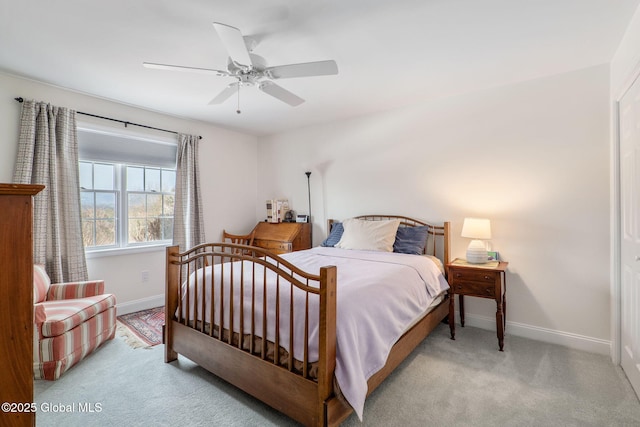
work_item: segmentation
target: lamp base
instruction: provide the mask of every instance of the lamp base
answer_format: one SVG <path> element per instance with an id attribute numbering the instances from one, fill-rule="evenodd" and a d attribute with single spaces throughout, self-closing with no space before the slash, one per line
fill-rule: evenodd
<path id="1" fill-rule="evenodd" d="M 483 264 L 488 262 L 488 255 L 485 243 L 480 240 L 472 240 L 467 249 L 466 254 L 466 259 L 468 263 L 477 264 Z"/>

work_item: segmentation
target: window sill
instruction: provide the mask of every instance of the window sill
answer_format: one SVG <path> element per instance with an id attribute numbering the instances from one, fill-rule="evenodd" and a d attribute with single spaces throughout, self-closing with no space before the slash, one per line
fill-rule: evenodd
<path id="1" fill-rule="evenodd" d="M 90 252 L 85 251 L 85 255 L 86 259 L 92 259 L 113 256 L 119 256 L 133 254 L 143 253 L 164 251 L 172 243 L 164 243 L 155 245 L 135 247 L 120 248 L 116 248 L 88 251 Z"/>

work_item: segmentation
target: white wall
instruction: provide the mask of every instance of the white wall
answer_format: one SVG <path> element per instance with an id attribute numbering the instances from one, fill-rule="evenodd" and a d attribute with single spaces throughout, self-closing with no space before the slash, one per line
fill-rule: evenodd
<path id="1" fill-rule="evenodd" d="M 452 221 L 453 233 L 452 256 L 464 256 L 468 241 L 459 237 L 464 216 L 483 216 L 492 219 L 493 246 L 509 264 L 508 276 L 507 334 L 518 334 L 608 354 L 610 341 L 609 252 L 609 125 L 608 120 L 609 68 L 601 66 L 396 110 L 260 138 L 258 174 L 258 216 L 264 216 L 261 200 L 286 195 L 296 211 L 307 212 L 306 169 L 312 170 L 311 185 L 315 245 L 321 242 L 327 217 L 341 219 L 356 215 L 372 213 L 399 214 L 437 222 Z M 468 324 L 495 329 L 495 302 L 467 297 L 466 310 Z"/>
<path id="2" fill-rule="evenodd" d="M 205 189 L 206 234 L 209 240 L 217 239 L 223 227 L 238 232 L 250 229 L 263 215 L 266 198 L 288 197 L 295 211 L 307 212 L 306 170 L 310 170 L 315 244 L 321 242 L 327 217 L 340 219 L 364 213 L 396 213 L 438 222 L 453 221 L 453 256 L 463 256 L 468 242 L 458 236 L 464 216 L 487 216 L 493 221 L 493 247 L 510 263 L 508 277 L 507 346 L 509 334 L 522 335 L 607 353 L 610 339 L 609 254 L 609 66 L 597 67 L 325 125 L 321 125 L 257 139 L 198 122 L 172 117 L 0 74 L 0 182 L 9 182 L 13 173 L 20 105 L 12 99 L 17 96 L 37 99 L 83 111 L 204 136 L 201 146 L 202 179 Z M 164 253 L 156 252 L 88 260 L 91 278 L 106 278 L 109 290 L 117 293 L 120 303 L 131 303 L 162 294 L 164 278 Z M 466 306 L 468 324 L 494 329 L 495 303 L 469 297 Z M 140 271 L 150 271 L 150 283 L 141 284 Z M 236 169 L 242 163 L 242 175 Z"/>
<path id="3" fill-rule="evenodd" d="M 640 64 L 640 6 L 632 18 L 621 42 L 611 62 L 611 93 L 613 99 L 619 97 L 629 84 L 629 79 L 633 77 Z"/>
<path id="4" fill-rule="evenodd" d="M 11 182 L 17 149 L 20 104 L 13 99 L 17 97 L 39 100 L 85 112 L 171 130 L 204 136 L 199 146 L 206 235 L 209 240 L 219 240 L 223 228 L 236 231 L 250 230 L 256 223 L 255 211 L 257 172 L 257 137 L 230 131 L 201 122 L 169 116 L 97 98 L 28 80 L 0 74 L 0 182 Z M 150 299 L 163 302 L 165 267 L 164 249 L 158 251 L 87 259 L 90 279 L 106 279 L 106 290 L 116 294 L 119 305 L 137 307 Z M 149 271 L 149 282 L 141 282 L 141 271 Z M 78 120 L 92 121 L 85 116 L 78 115 Z M 109 126 L 110 122 L 96 120 L 103 126 Z"/>

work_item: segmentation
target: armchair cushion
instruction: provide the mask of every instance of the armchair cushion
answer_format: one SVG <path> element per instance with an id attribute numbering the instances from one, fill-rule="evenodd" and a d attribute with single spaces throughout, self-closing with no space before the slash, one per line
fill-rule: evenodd
<path id="1" fill-rule="evenodd" d="M 37 307 L 40 306 L 44 307 L 45 319 L 39 329 L 41 337 L 54 337 L 63 334 L 88 320 L 98 314 L 116 305 L 115 295 L 109 294 L 105 294 L 89 297 L 72 299 L 48 301 L 36 305 L 36 315 L 40 309 Z"/>

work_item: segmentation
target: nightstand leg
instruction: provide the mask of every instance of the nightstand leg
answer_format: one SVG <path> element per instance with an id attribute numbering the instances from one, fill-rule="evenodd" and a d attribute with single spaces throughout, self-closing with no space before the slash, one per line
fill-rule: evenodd
<path id="1" fill-rule="evenodd" d="M 505 293 L 503 295 L 503 310 L 504 326 L 505 331 L 506 329 L 506 319 L 507 311 L 506 294 L 506 290 Z"/>
<path id="2" fill-rule="evenodd" d="M 464 297 L 463 295 L 459 295 L 459 306 L 460 316 L 461 326 L 464 327 L 465 325 L 465 321 L 464 302 Z"/>
<path id="3" fill-rule="evenodd" d="M 449 301 L 449 306 L 448 321 L 450 329 L 451 339 L 455 341 L 455 313 L 454 294 L 450 294 Z"/>
<path id="4" fill-rule="evenodd" d="M 504 331 L 505 319 L 503 311 L 503 306 L 502 301 L 497 301 L 496 323 L 497 329 L 497 336 L 499 343 L 499 350 L 503 352 L 504 342 Z"/>

